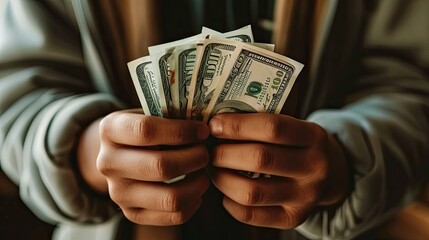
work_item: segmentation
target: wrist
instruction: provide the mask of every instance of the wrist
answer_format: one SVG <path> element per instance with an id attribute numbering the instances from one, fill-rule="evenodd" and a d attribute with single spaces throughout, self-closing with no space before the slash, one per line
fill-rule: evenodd
<path id="1" fill-rule="evenodd" d="M 329 135 L 328 140 L 328 157 L 329 171 L 328 176 L 326 180 L 325 190 L 319 202 L 319 206 L 329 206 L 336 205 L 343 201 L 346 197 L 350 191 L 350 168 L 345 155 L 344 151 L 333 135 Z"/>
<path id="2" fill-rule="evenodd" d="M 99 127 L 100 119 L 90 124 L 83 132 L 80 138 L 77 149 L 77 163 L 78 169 L 82 178 L 86 185 L 90 187 L 94 191 L 98 193 L 105 194 L 108 192 L 107 179 L 97 170 L 96 165 L 97 158 L 100 148 Z"/>

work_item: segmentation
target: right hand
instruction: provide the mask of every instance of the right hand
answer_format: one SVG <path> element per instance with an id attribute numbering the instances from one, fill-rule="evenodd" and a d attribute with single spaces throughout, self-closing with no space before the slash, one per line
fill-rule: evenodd
<path id="1" fill-rule="evenodd" d="M 97 169 L 107 178 L 109 194 L 111 198 L 122 210 L 125 216 L 131 221 L 138 224 L 165 226 L 182 224 L 190 218 L 201 204 L 201 196 L 207 189 L 209 185 L 209 178 L 201 170 L 208 164 L 209 158 L 207 150 L 202 143 L 208 136 L 209 132 L 208 127 L 201 122 L 186 120 L 174 120 L 148 116 L 139 113 L 127 111 L 119 111 L 111 114 L 102 119 L 99 130 L 101 141 L 100 151 L 97 160 Z M 184 179 L 171 185 L 163 182 L 184 174 L 188 175 Z M 171 146 L 170 148 L 162 149 L 156 146 Z"/>

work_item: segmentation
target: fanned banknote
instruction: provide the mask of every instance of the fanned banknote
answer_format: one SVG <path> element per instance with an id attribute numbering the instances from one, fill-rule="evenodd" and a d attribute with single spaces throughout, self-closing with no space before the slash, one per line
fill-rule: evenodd
<path id="1" fill-rule="evenodd" d="M 192 76 L 198 53 L 198 42 L 204 41 L 202 38 L 198 40 L 188 44 L 181 45 L 174 47 L 174 51 L 167 61 L 169 64 L 169 68 L 171 99 L 171 104 L 172 106 L 171 111 L 173 111 L 177 118 L 185 118 L 187 109 L 188 101 L 190 94 L 190 90 Z M 246 42 L 253 42 L 253 34 L 250 25 L 233 31 L 224 33 L 220 33 L 214 30 L 204 27 L 203 26 L 202 33 L 203 36 L 214 36 Z"/>
<path id="2" fill-rule="evenodd" d="M 201 49 L 201 53 L 198 57 L 195 67 L 195 71 L 192 77 L 190 92 L 191 93 L 187 108 L 186 119 L 201 120 L 203 119 L 203 112 L 208 105 L 212 95 L 224 71 L 224 69 L 228 64 L 229 60 L 231 59 L 232 53 L 235 50 L 236 46 L 234 41 L 207 40 L 206 39 Z"/>
<path id="3" fill-rule="evenodd" d="M 128 63 L 128 66 L 132 80 L 139 98 L 141 104 L 145 114 L 148 115 L 161 117 L 163 116 L 162 111 L 158 87 L 153 70 L 149 55 L 135 60 Z"/>
<path id="4" fill-rule="evenodd" d="M 280 112 L 303 65 L 287 57 L 271 52 L 275 49 L 273 44 L 253 43 L 253 35 L 250 25 L 227 33 L 221 33 L 208 28 L 203 28 L 201 34 L 184 39 L 164 44 L 149 47 L 150 56 L 143 57 L 128 63 L 129 71 L 145 114 L 159 117 L 184 118 L 203 121 L 207 123 L 215 114 L 227 112 L 263 112 L 276 114 Z M 238 171 L 242 174 L 252 178 L 259 177 L 259 173 Z M 183 179 L 185 175 L 165 182 L 170 183 Z M 265 173 L 264 177 L 271 177 Z"/>
<path id="5" fill-rule="evenodd" d="M 200 53 L 196 61 L 194 74 L 192 76 L 190 91 L 190 95 L 185 118 L 195 120 L 203 120 L 203 113 L 207 107 L 213 95 L 219 81 L 226 76 L 224 69 L 229 66 L 232 53 L 236 47 L 236 43 L 233 41 L 220 40 L 220 38 L 214 38 L 216 39 L 205 40 L 201 48 Z M 250 43 L 248 44 L 255 44 L 260 47 L 272 51 L 274 50 L 274 44 Z"/>
<path id="6" fill-rule="evenodd" d="M 171 60 L 170 69 L 170 76 L 175 79 L 170 81 L 173 110 L 174 109 L 177 118 L 184 119 L 186 114 L 186 110 L 188 99 L 189 93 L 189 89 L 191 85 L 191 80 L 194 69 L 195 62 L 197 53 L 197 46 L 196 42 L 191 44 L 183 45 L 176 47 L 173 54 L 170 59 Z"/>
<path id="7" fill-rule="evenodd" d="M 243 44 L 238 42 L 227 68 L 223 69 L 226 73 L 225 77 L 221 79 L 207 108 L 204 113 L 204 122 L 208 122 L 211 117 L 218 113 L 227 112 L 262 112 L 279 114 L 297 77 L 303 67 L 302 64 L 284 56 L 247 44 Z"/>
<path id="8" fill-rule="evenodd" d="M 168 63 L 168 59 L 174 51 L 174 47 L 185 44 L 190 43 L 196 40 L 204 38 L 202 34 L 198 34 L 198 35 L 168 43 L 152 46 L 148 48 L 154 71 L 160 93 L 159 93 L 162 110 L 164 116 L 168 117 L 169 115 L 168 111 L 171 109 L 171 103 L 170 80 L 170 72 Z"/>

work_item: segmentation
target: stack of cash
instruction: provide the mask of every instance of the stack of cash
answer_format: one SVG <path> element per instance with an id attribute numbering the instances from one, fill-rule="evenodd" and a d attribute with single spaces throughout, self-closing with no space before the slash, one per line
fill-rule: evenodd
<path id="1" fill-rule="evenodd" d="M 279 114 L 298 75 L 302 69 L 303 65 L 287 57 L 274 53 L 274 45 L 270 44 L 255 43 L 250 25 L 240 29 L 226 33 L 222 33 L 203 27 L 201 34 L 177 41 L 149 47 L 149 56 L 142 57 L 128 63 L 129 71 L 145 114 L 154 116 L 181 119 L 189 119 L 207 122 L 217 113 L 234 112 L 262 112 Z"/>

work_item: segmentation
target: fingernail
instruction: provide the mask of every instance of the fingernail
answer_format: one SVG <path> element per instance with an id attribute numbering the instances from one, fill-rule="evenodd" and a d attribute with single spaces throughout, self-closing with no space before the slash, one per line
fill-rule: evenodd
<path id="1" fill-rule="evenodd" d="M 198 129 L 198 137 L 200 140 L 204 140 L 208 137 L 209 133 L 209 129 L 208 128 L 205 124 L 201 124 Z"/>
<path id="2" fill-rule="evenodd" d="M 210 122 L 209 124 L 210 132 L 212 135 L 217 136 L 221 134 L 223 130 L 221 120 L 216 118 L 213 118 Z"/>

